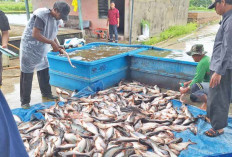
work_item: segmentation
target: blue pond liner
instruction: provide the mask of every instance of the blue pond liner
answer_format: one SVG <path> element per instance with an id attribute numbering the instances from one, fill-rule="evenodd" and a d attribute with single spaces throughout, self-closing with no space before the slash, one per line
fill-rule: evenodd
<path id="1" fill-rule="evenodd" d="M 198 132 L 196 136 L 191 132 L 188 130 L 185 131 L 180 133 L 174 132 L 175 136 L 183 138 L 183 141 L 187 142 L 189 139 L 193 142 L 198 143 L 195 145 L 189 145 L 187 150 L 182 151 L 180 155 L 180 157 L 207 157 L 205 156 L 212 157 L 231 157 L 232 155 L 232 118 L 228 118 L 228 125 L 229 126 L 224 129 L 225 133 L 219 137 L 211 138 L 204 135 L 204 132 L 211 128 L 211 125 L 202 120 L 199 120 L 197 125 L 198 129 Z M 24 121 L 30 121 L 30 120 L 35 118 L 40 119 L 44 119 L 43 115 L 41 113 L 37 113 L 37 110 L 48 108 L 55 104 L 55 102 L 48 102 L 46 103 L 39 104 L 33 105 L 30 109 L 24 110 L 26 109 L 16 109 L 12 110 L 12 113 L 18 116 Z M 188 108 L 190 111 L 195 117 L 200 114 L 206 114 L 206 112 L 197 108 L 193 106 L 188 105 Z M 178 107 L 182 106 L 180 102 L 176 100 L 172 100 L 174 107 Z M 87 89 L 85 89 L 79 94 L 83 94 Z M 88 90 L 86 94 L 89 92 Z"/>

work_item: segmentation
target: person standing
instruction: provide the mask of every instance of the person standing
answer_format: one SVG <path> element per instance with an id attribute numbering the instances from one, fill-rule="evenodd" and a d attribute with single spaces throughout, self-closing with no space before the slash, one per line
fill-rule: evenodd
<path id="1" fill-rule="evenodd" d="M 2 35 L 2 37 L 0 33 L 0 43 L 2 46 L 2 48 L 7 48 L 7 46 L 9 38 L 9 32 L 10 28 L 9 24 L 8 19 L 3 11 L 0 10 L 0 28 Z M 2 53 L 0 50 L 0 88 L 1 90 L 2 82 L 2 69 L 3 71 L 2 62 Z"/>
<path id="2" fill-rule="evenodd" d="M 49 67 L 48 63 L 47 54 L 50 50 L 51 46 L 52 46 L 54 52 L 61 52 L 62 48 L 59 43 L 56 37 L 58 33 L 58 27 L 61 19 L 65 21 L 68 19 L 68 15 L 70 11 L 70 6 L 65 2 L 58 1 L 54 3 L 53 9 L 41 8 L 34 11 L 33 15 L 30 19 L 25 29 L 21 40 L 20 51 L 20 67 L 21 71 L 20 80 L 20 92 L 21 104 L 22 108 L 26 109 L 30 107 L 30 99 L 32 87 L 33 74 L 34 70 L 37 70 L 37 73 L 40 89 L 43 97 L 52 100 L 59 98 L 52 95 L 51 88 L 49 81 L 50 80 L 49 71 Z"/>
<path id="3" fill-rule="evenodd" d="M 228 124 L 228 116 L 231 97 L 232 71 L 232 13 L 232 0 L 215 0 L 215 2 L 209 6 L 209 10 L 215 8 L 216 13 L 223 16 L 220 27 L 217 33 L 215 40 L 213 52 L 211 59 L 210 69 L 211 71 L 211 76 L 209 92 L 207 102 L 207 115 L 205 118 L 205 120 L 211 123 L 212 128 L 205 132 L 205 135 L 211 137 L 215 137 L 220 135 L 224 133 L 224 129 Z"/>
<path id="4" fill-rule="evenodd" d="M 116 7 L 115 9 L 115 3 L 112 1 L 110 4 L 110 8 L 108 12 L 107 26 L 109 26 L 109 31 L 110 37 L 109 42 L 113 42 L 113 33 L 115 36 L 115 43 L 119 42 L 118 41 L 118 33 L 117 29 L 119 26 L 119 21 L 120 23 L 119 16 L 119 11 Z"/>

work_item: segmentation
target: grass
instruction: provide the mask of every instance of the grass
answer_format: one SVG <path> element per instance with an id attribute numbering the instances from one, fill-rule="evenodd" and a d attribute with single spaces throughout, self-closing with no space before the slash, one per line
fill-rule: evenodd
<path id="1" fill-rule="evenodd" d="M 211 11 L 209 12 L 216 11 L 214 9 L 210 9 L 203 7 L 198 7 L 190 6 L 189 9 L 189 11 Z"/>
<path id="2" fill-rule="evenodd" d="M 0 10 L 4 11 L 6 13 L 25 13 L 26 11 L 25 3 L 23 2 L 1 2 L 0 5 Z M 32 5 L 33 4 L 29 3 L 29 11 L 32 12 Z"/>
<path id="3" fill-rule="evenodd" d="M 184 25 L 178 26 L 173 26 L 169 27 L 169 28 L 158 35 L 151 38 L 147 41 L 145 41 L 141 44 L 148 45 L 153 45 L 160 42 L 164 41 L 168 39 L 180 36 L 186 34 L 188 34 L 196 30 L 197 28 L 197 24 L 195 23 L 187 23 L 189 24 L 182 26 Z"/>

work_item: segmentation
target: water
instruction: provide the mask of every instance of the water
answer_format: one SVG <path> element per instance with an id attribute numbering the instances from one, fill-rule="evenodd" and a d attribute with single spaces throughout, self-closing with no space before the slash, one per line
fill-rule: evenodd
<path id="1" fill-rule="evenodd" d="M 26 25 L 28 21 L 27 20 L 27 15 L 25 14 L 6 14 L 6 15 L 8 18 L 8 20 L 10 24 L 19 25 L 24 25 L 25 26 Z M 32 15 L 33 14 L 30 14 L 30 18 Z"/>
<path id="2" fill-rule="evenodd" d="M 95 47 L 90 48 L 92 49 L 81 50 L 77 50 L 70 53 L 69 54 L 70 58 L 77 60 L 88 61 L 92 61 L 97 60 L 108 57 L 113 56 L 137 49 L 137 48 L 126 47 L 112 46 L 99 46 Z"/>
<path id="3" fill-rule="evenodd" d="M 153 56 L 158 57 L 167 58 L 179 60 L 186 61 L 190 61 L 194 60 L 185 53 L 186 52 L 180 51 L 174 51 L 176 50 L 170 51 L 164 51 L 150 50 L 146 50 L 148 51 L 144 51 L 138 54 L 142 55 Z"/>

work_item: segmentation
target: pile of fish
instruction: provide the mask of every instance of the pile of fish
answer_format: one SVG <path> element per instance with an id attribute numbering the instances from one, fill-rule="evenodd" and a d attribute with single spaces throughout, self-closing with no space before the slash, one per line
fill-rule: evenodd
<path id="1" fill-rule="evenodd" d="M 180 97 L 180 93 L 169 90 L 163 93 L 157 86 L 152 87 L 135 82 L 120 82 L 118 86 L 102 91 L 100 91 L 96 94 L 87 98 L 79 98 L 73 97 L 66 91 L 57 88 L 57 92 L 60 96 L 60 101 L 64 101 L 64 106 L 59 106 L 58 102 L 50 108 L 40 111 L 44 114 L 45 120 L 27 122 L 18 124 L 18 128 L 27 151 L 30 157 L 37 156 L 47 157 L 54 156 L 67 156 L 90 157 L 140 157 L 144 156 L 155 157 L 175 157 L 179 155 L 181 151 L 187 149 L 188 146 L 196 143 L 190 141 L 184 142 L 182 138 L 176 138 L 173 132 L 181 132 L 190 129 L 194 134 L 198 133 L 195 124 L 198 118 L 194 118 L 185 105 L 178 109 L 173 106 L 170 100 Z"/>

